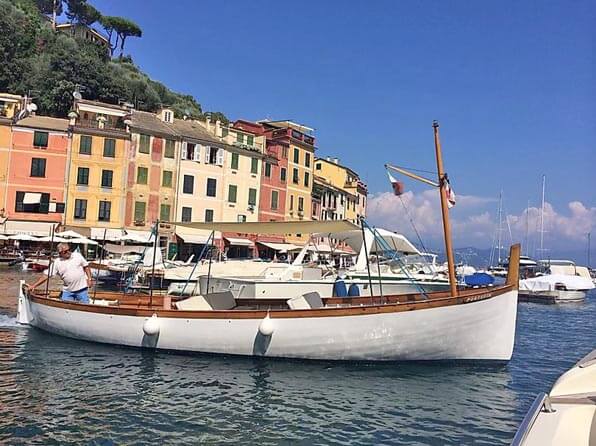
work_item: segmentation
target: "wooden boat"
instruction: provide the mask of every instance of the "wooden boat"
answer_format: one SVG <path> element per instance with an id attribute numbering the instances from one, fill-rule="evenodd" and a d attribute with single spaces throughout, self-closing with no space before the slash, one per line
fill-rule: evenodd
<path id="1" fill-rule="evenodd" d="M 579 361 L 576 365 L 559 377 L 553 386 L 549 394 L 542 393 L 537 396 L 521 424 L 512 442 L 512 446 L 572 445 L 579 446 L 587 446 L 596 444 L 596 349 Z"/>
<path id="2" fill-rule="evenodd" d="M 17 321 L 60 335 L 88 341 L 147 348 L 211 353 L 328 360 L 448 360 L 452 359 L 509 360 L 513 351 L 517 309 L 517 291 L 519 275 L 519 244 L 511 248 L 507 284 L 498 287 L 458 290 L 449 233 L 446 184 L 442 166 L 438 136 L 438 124 L 434 124 L 435 142 L 447 256 L 449 265 L 450 291 L 444 292 L 350 298 L 321 298 L 316 292 L 285 300 L 242 300 L 241 305 L 229 292 L 195 296 L 172 303 L 172 297 L 131 295 L 98 292 L 92 305 L 61 301 L 57 292 L 31 293 L 20 287 Z M 250 233 L 277 226 L 281 233 L 304 233 L 321 222 L 289 222 L 241 223 L 183 223 L 188 226 L 206 228 L 210 225 L 231 225 L 234 232 Z M 347 222 L 327 222 L 337 232 L 352 224 Z"/>

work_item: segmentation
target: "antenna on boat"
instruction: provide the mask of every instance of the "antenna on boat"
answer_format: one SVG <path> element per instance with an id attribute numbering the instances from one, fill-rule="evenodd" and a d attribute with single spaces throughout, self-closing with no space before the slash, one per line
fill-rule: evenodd
<path id="1" fill-rule="evenodd" d="M 442 215 L 446 254 L 447 258 L 451 297 L 458 295 L 452 246 L 449 217 L 447 190 L 445 189 L 448 185 L 448 177 L 446 173 L 444 173 L 439 134 L 439 125 L 438 121 L 434 120 L 432 125 L 434 130 L 434 138 L 438 176 Z"/>
<path id="2" fill-rule="evenodd" d="M 153 294 L 153 284 L 155 277 L 154 273 L 155 273 L 156 252 L 159 246 L 159 219 L 155 221 L 154 239 L 154 243 L 152 261 L 152 267 L 150 283 L 150 300 L 149 307 L 152 308 Z"/>

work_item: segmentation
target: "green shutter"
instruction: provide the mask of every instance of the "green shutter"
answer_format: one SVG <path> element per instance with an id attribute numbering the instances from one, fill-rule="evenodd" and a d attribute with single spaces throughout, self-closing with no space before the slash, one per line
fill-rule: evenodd
<path id="1" fill-rule="evenodd" d="M 110 138 L 106 138 L 104 139 L 104 143 L 103 156 L 106 157 L 115 157 L 115 140 Z"/>
<path id="2" fill-rule="evenodd" d="M 256 205 L 257 195 L 257 190 L 253 188 L 249 188 L 249 193 L 248 204 L 254 206 Z"/>
<path id="3" fill-rule="evenodd" d="M 163 221 L 168 221 L 170 220 L 170 216 L 171 206 L 168 204 L 161 204 L 160 209 L 160 220 Z"/>
<path id="4" fill-rule="evenodd" d="M 46 132 L 34 131 L 34 146 L 37 147 L 47 147 L 48 145 L 48 132 Z"/>
<path id="5" fill-rule="evenodd" d="M 232 153 L 231 164 L 231 168 L 235 170 L 237 170 L 239 165 L 239 157 L 238 153 Z"/>
<path id="6" fill-rule="evenodd" d="M 164 156 L 167 158 L 175 158 L 175 141 L 173 140 L 166 140 Z"/>
<path id="7" fill-rule="evenodd" d="M 172 171 L 168 171 L 164 170 L 163 173 L 162 182 L 162 186 L 165 187 L 172 187 Z"/>
<path id="8" fill-rule="evenodd" d="M 81 135 L 80 140 L 80 148 L 79 153 L 82 154 L 86 154 L 90 155 L 92 152 L 92 137 L 90 136 L 85 135 Z"/>
<path id="9" fill-rule="evenodd" d="M 254 174 L 258 174 L 258 161 L 260 161 L 256 158 L 251 158 L 251 173 Z"/>
<path id="10" fill-rule="evenodd" d="M 237 142 L 239 143 L 243 143 L 244 141 L 244 135 L 242 133 L 238 132 L 236 133 L 237 137 Z"/>
<path id="11" fill-rule="evenodd" d="M 273 190 L 272 192 L 271 199 L 271 208 L 272 210 L 276 210 L 278 207 L 278 191 Z"/>
<path id="12" fill-rule="evenodd" d="M 135 201 L 134 213 L 134 217 L 135 221 L 145 221 L 145 217 L 146 203 L 144 202 Z"/>
<path id="13" fill-rule="evenodd" d="M 150 135 L 140 134 L 139 148 L 139 152 L 147 154 L 150 153 Z"/>
<path id="14" fill-rule="evenodd" d="M 147 184 L 148 182 L 148 169 L 144 167 L 138 167 L 137 172 L 137 184 Z"/>
<path id="15" fill-rule="evenodd" d="M 232 203 L 236 203 L 237 199 L 237 186 L 235 185 L 229 185 L 228 202 Z"/>
<path id="16" fill-rule="evenodd" d="M 247 135 L 247 145 L 252 146 L 254 145 L 254 136 L 252 135 Z"/>

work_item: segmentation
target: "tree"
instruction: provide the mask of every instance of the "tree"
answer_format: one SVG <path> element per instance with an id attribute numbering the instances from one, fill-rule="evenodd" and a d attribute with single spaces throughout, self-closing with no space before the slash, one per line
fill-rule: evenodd
<path id="1" fill-rule="evenodd" d="M 135 23 L 128 19 L 120 17 L 111 17 L 108 22 L 116 33 L 120 41 L 120 56 L 122 59 L 125 42 L 127 37 L 142 37 L 142 31 L 140 27 Z"/>
<path id="2" fill-rule="evenodd" d="M 105 30 L 107 34 L 110 47 L 110 55 L 111 57 L 118 44 L 118 34 L 116 30 L 120 18 L 112 16 L 102 16 L 99 21 Z M 112 37 L 115 36 L 115 40 L 112 44 Z"/>
<path id="3" fill-rule="evenodd" d="M 93 24 L 101 18 L 101 13 L 95 8 L 92 5 L 88 4 L 86 0 L 65 0 L 69 10 L 66 13 L 67 18 L 69 19 L 71 24 L 76 23 L 87 26 Z"/>
<path id="4" fill-rule="evenodd" d="M 43 14 L 50 15 L 56 14 L 57 17 L 63 13 L 63 0 L 36 0 L 36 4 L 38 8 Z"/>

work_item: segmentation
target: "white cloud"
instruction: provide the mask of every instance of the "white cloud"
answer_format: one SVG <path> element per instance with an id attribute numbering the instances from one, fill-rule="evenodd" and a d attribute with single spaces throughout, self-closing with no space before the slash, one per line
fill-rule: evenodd
<path id="1" fill-rule="evenodd" d="M 417 243 L 417 238 L 410 217 L 425 244 L 436 247 L 441 247 L 443 233 L 438 192 L 434 190 L 429 190 L 421 193 L 406 192 L 400 198 L 388 192 L 371 195 L 368 202 L 367 213 L 368 219 L 372 224 L 402 233 Z M 466 246 L 489 247 L 493 245 L 497 228 L 495 199 L 469 195 L 458 195 L 456 205 L 450 212 L 453 239 L 456 246 Z M 550 203 L 546 203 L 544 216 L 545 244 L 548 248 L 578 246 L 584 246 L 586 234 L 596 226 L 596 207 L 587 207 L 579 201 L 573 201 L 568 204 L 567 212 L 559 214 Z M 514 241 L 525 241 L 527 225 L 529 244 L 537 247 L 540 223 L 540 209 L 532 207 L 517 214 L 509 214 L 504 218 L 502 235 L 504 244 Z"/>

